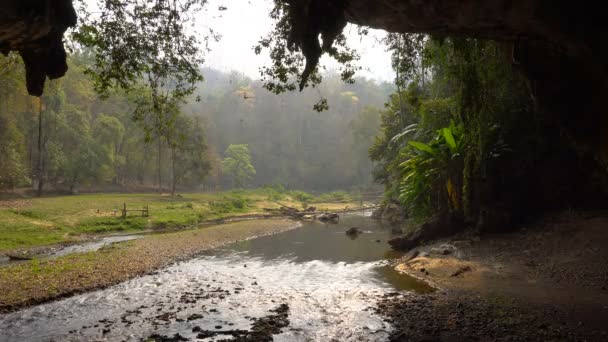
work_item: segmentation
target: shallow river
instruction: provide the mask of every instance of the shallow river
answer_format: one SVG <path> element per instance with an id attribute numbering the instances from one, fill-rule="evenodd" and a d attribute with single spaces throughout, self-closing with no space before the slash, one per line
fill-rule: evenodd
<path id="1" fill-rule="evenodd" d="M 177 333 L 188 339 L 205 341 L 227 339 L 229 335 L 217 335 L 204 339 L 197 339 L 197 331 L 212 331 L 249 330 L 256 318 L 268 316 L 270 311 L 285 303 L 289 308 L 288 315 L 289 325 L 273 336 L 275 341 L 383 341 L 392 327 L 374 313 L 373 307 L 380 296 L 400 290 L 429 291 L 428 287 L 413 279 L 396 273 L 387 263 L 394 255 L 386 242 L 391 236 L 390 227 L 384 227 L 364 215 L 342 216 L 339 224 L 305 223 L 300 228 L 282 233 L 237 243 L 207 253 L 203 256 L 162 269 L 154 274 L 138 278 L 109 288 L 30 308 L 0 317 L 0 341 L 138 341 L 154 334 L 172 336 Z M 354 226 L 365 232 L 354 239 L 346 235 L 345 230 Z"/>

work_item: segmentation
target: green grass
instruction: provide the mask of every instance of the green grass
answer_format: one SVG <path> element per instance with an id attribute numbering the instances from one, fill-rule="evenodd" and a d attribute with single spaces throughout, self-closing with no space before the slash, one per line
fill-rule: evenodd
<path id="1" fill-rule="evenodd" d="M 79 234 L 94 234 L 125 231 L 124 232 L 143 230 L 150 228 L 175 228 L 193 225 L 203 220 L 223 217 L 255 210 L 253 204 L 259 196 L 255 192 L 238 194 L 230 192 L 213 194 L 189 194 L 175 198 L 153 194 L 92 194 L 69 196 L 55 196 L 27 199 L 25 205 L 11 205 L 11 200 L 6 200 L 0 208 L 0 251 L 33 246 L 46 245 L 75 239 Z M 137 213 L 130 213 L 126 219 L 120 218 L 120 212 L 124 202 L 128 208 L 139 209 L 148 204 L 150 209 L 150 217 L 142 217 Z"/>
<path id="2" fill-rule="evenodd" d="M 226 192 L 186 194 L 176 197 L 154 194 L 93 194 L 54 196 L 26 199 L 7 199 L 0 202 L 0 251 L 73 241 L 83 234 L 101 234 L 115 232 L 133 232 L 147 229 L 178 228 L 189 227 L 203 221 L 250 213 L 262 213 L 264 208 L 279 206 L 272 201 L 280 199 L 283 204 L 296 206 L 302 199 L 309 200 L 313 197 L 303 192 L 299 192 L 262 188 L 264 189 L 230 191 Z M 119 216 L 124 202 L 131 209 L 140 209 L 145 205 L 149 205 L 150 217 L 143 217 L 138 213 L 131 213 L 124 219 Z M 324 198 L 331 199 L 342 196 L 329 195 Z"/>

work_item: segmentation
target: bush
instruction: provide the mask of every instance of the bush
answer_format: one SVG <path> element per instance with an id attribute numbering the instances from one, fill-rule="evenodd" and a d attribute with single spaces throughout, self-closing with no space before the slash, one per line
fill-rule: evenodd
<path id="1" fill-rule="evenodd" d="M 284 200 L 286 191 L 283 185 L 279 184 L 275 185 L 268 185 L 264 186 L 262 190 L 263 190 L 264 194 L 266 194 L 268 200 L 273 201 Z"/>
<path id="2" fill-rule="evenodd" d="M 312 195 L 307 193 L 303 191 L 291 191 L 290 194 L 291 197 L 296 200 L 305 203 L 307 203 L 313 200 L 314 198 Z"/>
<path id="3" fill-rule="evenodd" d="M 225 213 L 238 212 L 242 211 L 248 207 L 250 203 L 250 200 L 241 196 L 232 196 L 228 197 L 224 197 L 222 200 L 209 202 L 209 205 L 212 210 L 217 213 Z"/>

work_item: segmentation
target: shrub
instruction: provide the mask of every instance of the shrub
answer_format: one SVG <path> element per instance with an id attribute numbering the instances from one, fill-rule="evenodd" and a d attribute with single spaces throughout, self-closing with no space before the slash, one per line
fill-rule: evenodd
<path id="1" fill-rule="evenodd" d="M 250 200 L 241 196 L 232 196 L 228 197 L 225 197 L 219 201 L 215 201 L 209 202 L 209 205 L 212 210 L 217 213 L 226 213 L 237 212 L 242 211 L 248 207 Z"/>
<path id="2" fill-rule="evenodd" d="M 307 203 L 313 200 L 314 198 L 312 195 L 307 193 L 303 191 L 291 191 L 290 194 L 291 197 L 296 200 L 305 203 Z"/>
<path id="3" fill-rule="evenodd" d="M 268 185 L 264 186 L 262 190 L 267 197 L 268 200 L 273 201 L 283 200 L 285 197 L 286 190 L 285 189 L 281 184 L 276 184 L 278 185 Z"/>

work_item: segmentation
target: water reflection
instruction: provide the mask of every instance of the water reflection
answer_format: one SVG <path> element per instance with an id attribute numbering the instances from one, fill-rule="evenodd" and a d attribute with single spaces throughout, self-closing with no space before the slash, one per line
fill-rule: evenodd
<path id="1" fill-rule="evenodd" d="M 339 224 L 325 224 L 317 221 L 304 223 L 301 228 L 283 233 L 237 243 L 223 250 L 224 253 L 230 253 L 234 251 L 244 251 L 250 255 L 266 259 L 291 258 L 296 262 L 302 262 L 314 260 L 321 260 L 335 262 L 371 262 L 400 256 L 400 254 L 393 251 L 387 243 L 392 237 L 391 226 L 384 226 L 379 222 L 361 215 L 346 215 L 341 217 Z M 353 238 L 345 233 L 350 227 L 357 227 L 362 233 L 358 234 Z"/>

